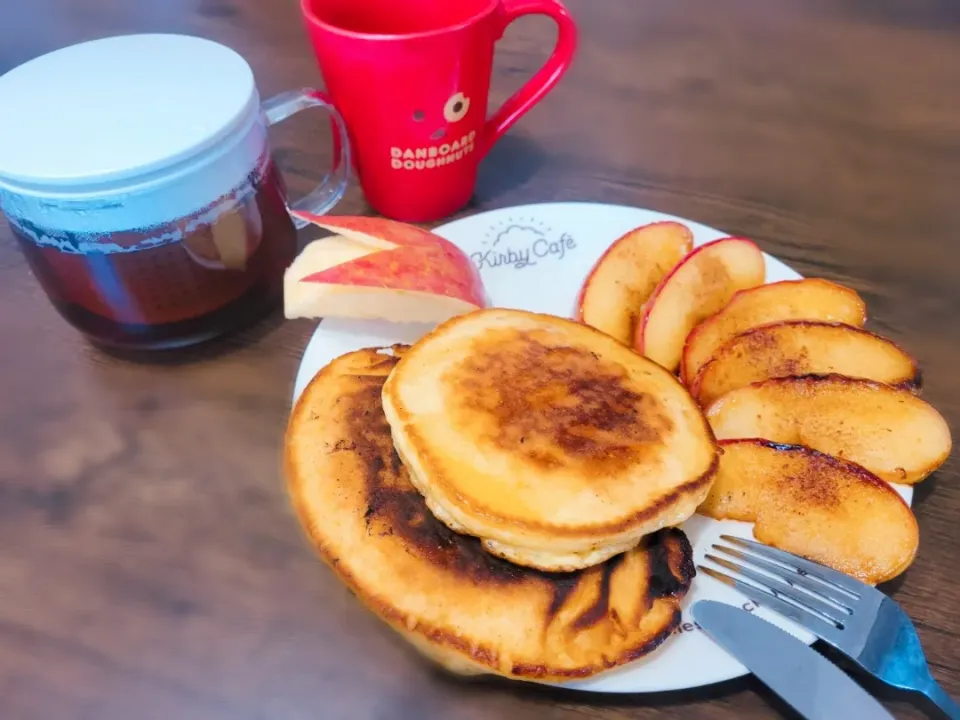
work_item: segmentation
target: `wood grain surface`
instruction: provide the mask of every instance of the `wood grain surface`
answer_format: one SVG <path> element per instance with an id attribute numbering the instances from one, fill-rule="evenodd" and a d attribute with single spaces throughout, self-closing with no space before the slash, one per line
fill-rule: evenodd
<path id="1" fill-rule="evenodd" d="M 279 312 L 242 335 L 160 361 L 114 357 L 92 348 L 58 317 L 28 270 L 4 223 L 0 229 L 0 711 L 3 720 L 510 719 L 567 720 L 677 717 L 714 720 L 780 717 L 783 706 L 749 678 L 700 692 L 661 696 L 594 696 L 502 682 L 458 682 L 435 672 L 354 600 L 315 558 L 292 515 L 279 472 L 279 452 L 295 371 L 314 324 L 282 321 Z M 559 86 L 500 142 L 484 162 L 471 212 L 528 202 L 586 200 L 631 204 L 676 214 L 753 239 L 800 271 L 848 283 L 868 300 L 872 326 L 914 351 L 923 366 L 926 398 L 960 429 L 960 6 L 949 0 L 569 0 L 582 32 L 579 57 Z M 227 43 L 250 59 L 263 95 L 320 82 L 294 0 L 33 0 L 9 0 L 0 7 L 0 72 L 63 45 L 110 34 L 152 31 L 189 32 Z M 954 696 L 960 695 L 960 479 L 955 458 L 919 489 L 916 509 L 922 534 L 919 558 L 891 592 L 915 620 L 935 673 Z M 511 27 L 498 48 L 491 104 L 501 102 L 543 61 L 556 33 L 547 19 L 525 19 Z M 294 188 L 307 188 L 328 161 L 326 129 L 307 114 L 274 136 Z M 336 212 L 369 212 L 355 186 Z M 898 717 L 923 717 L 920 708 L 897 697 L 889 704 Z"/>

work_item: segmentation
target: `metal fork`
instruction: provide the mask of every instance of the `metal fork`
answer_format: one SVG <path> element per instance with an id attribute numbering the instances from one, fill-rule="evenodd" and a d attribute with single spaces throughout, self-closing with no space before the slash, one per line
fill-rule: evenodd
<path id="1" fill-rule="evenodd" d="M 881 592 L 844 574 L 787 552 L 745 539 L 724 535 L 720 538 L 739 549 L 713 544 L 713 549 L 740 561 L 736 562 L 710 554 L 705 557 L 716 564 L 745 578 L 749 583 L 706 566 L 698 566 L 704 573 L 738 590 L 759 605 L 767 607 L 794 621 L 854 661 L 864 670 L 890 686 L 923 694 L 952 720 L 960 720 L 960 707 L 937 683 L 930 671 L 916 631 L 910 619 L 896 603 Z"/>

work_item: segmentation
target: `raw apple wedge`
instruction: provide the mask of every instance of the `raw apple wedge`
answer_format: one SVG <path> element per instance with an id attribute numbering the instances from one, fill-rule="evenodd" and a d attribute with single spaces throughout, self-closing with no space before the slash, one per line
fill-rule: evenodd
<path id="1" fill-rule="evenodd" d="M 606 333 L 626 345 L 632 345 L 635 327 L 641 308 L 661 280 L 692 248 L 693 236 L 689 228 L 679 222 L 665 221 L 638 227 L 618 238 L 603 254 L 591 270 L 580 290 L 577 301 L 577 319 L 582 322 Z"/>
<path id="2" fill-rule="evenodd" d="M 657 285 L 646 304 L 636 327 L 634 346 L 637 351 L 671 371 L 678 369 L 685 338 L 695 326 L 724 307 L 736 292 L 763 284 L 765 277 L 765 262 L 762 252 L 752 241 L 741 238 L 724 238 L 701 246 L 689 253 Z"/>
<path id="3" fill-rule="evenodd" d="M 775 282 L 737 293 L 721 311 L 698 326 L 689 334 L 684 345 L 680 376 L 685 385 L 691 385 L 700 369 L 726 341 L 748 329 L 761 325 L 796 319 L 836 322 L 859 327 L 864 324 L 866 317 L 866 306 L 856 292 L 846 287 L 821 279 L 816 278 Z"/>
<path id="4" fill-rule="evenodd" d="M 919 542 L 918 525 L 911 509 L 891 486 L 857 464 L 830 456 L 803 446 L 778 444 L 755 439 L 721 441 L 722 453 L 716 478 L 707 499 L 698 509 L 698 513 L 714 518 L 754 522 L 753 533 L 759 542 L 805 557 L 870 584 L 886 582 L 901 574 L 915 559 Z"/>
<path id="5" fill-rule="evenodd" d="M 949 427 L 937 410 L 908 390 L 872 381 L 836 375 L 772 378 L 731 391 L 713 403 L 706 411 L 706 416 L 718 439 L 760 438 L 779 443 L 800 444 L 830 455 L 857 463 L 887 482 L 914 484 L 922 480 L 939 467 L 949 456 L 952 444 Z"/>
<path id="6" fill-rule="evenodd" d="M 691 394 L 705 407 L 727 392 L 771 378 L 816 374 L 835 374 L 867 379 L 908 388 L 919 388 L 920 376 L 916 361 L 893 341 L 860 328 L 838 323 L 793 320 L 759 326 L 735 336 L 719 347 L 708 362 L 701 367 L 691 387 Z"/>
<path id="7" fill-rule="evenodd" d="M 436 323 L 486 305 L 485 292 L 478 272 L 467 256 L 449 241 L 412 225 L 379 218 L 339 216 L 300 216 L 321 227 L 339 234 L 310 242 L 286 271 L 284 279 L 284 307 L 286 317 L 341 317 L 359 319 L 382 319 L 391 321 Z"/>

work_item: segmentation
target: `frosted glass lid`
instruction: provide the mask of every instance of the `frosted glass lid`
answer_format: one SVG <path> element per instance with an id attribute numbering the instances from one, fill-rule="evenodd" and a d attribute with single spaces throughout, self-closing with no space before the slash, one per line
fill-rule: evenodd
<path id="1" fill-rule="evenodd" d="M 148 34 L 106 38 L 63 48 L 25 63 L 0 77 L 0 189 L 32 194 L 102 190 L 175 165 L 217 145 L 222 139 L 250 123 L 260 109 L 251 67 L 239 54 L 220 44 L 197 37 L 163 34 Z"/>

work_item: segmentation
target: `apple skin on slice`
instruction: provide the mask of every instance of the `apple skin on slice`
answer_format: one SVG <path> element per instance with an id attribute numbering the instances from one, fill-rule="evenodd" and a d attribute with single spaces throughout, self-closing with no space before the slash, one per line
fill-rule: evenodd
<path id="1" fill-rule="evenodd" d="M 317 216 L 298 213 L 302 218 L 339 234 L 309 242 L 286 271 L 284 279 L 284 311 L 286 317 L 337 317 L 357 319 L 383 319 L 388 321 L 435 323 L 486 306 L 486 294 L 478 271 L 466 255 L 453 244 L 435 234 L 411 225 L 381 218 Z"/>
<path id="2" fill-rule="evenodd" d="M 311 223 L 358 242 L 386 241 L 394 245 L 407 246 L 428 246 L 436 244 L 438 239 L 447 242 L 434 233 L 414 225 L 379 217 L 361 216 L 348 216 L 318 215 L 294 210 L 294 215 Z"/>
<path id="3" fill-rule="evenodd" d="M 628 346 L 632 345 L 636 323 L 642 307 L 663 277 L 685 256 L 692 250 L 693 236 L 689 228 L 679 222 L 665 221 L 641 226 L 626 233 L 609 246 L 590 271 L 578 294 L 577 303 L 577 320 L 602 331 Z"/>
<path id="4" fill-rule="evenodd" d="M 466 266 L 459 262 L 457 256 L 446 248 L 425 246 L 421 247 L 403 247 L 375 253 L 307 275 L 300 282 L 334 284 L 414 291 L 456 298 L 479 307 L 484 306 L 482 286 L 475 283 Z"/>
<path id="5" fill-rule="evenodd" d="M 888 581 L 904 572 L 915 559 L 919 542 L 919 529 L 913 512 L 892 487 L 859 465 L 827 455 L 803 446 L 777 444 L 757 439 L 721 440 L 722 453 L 716 479 L 707 498 L 697 512 L 712 518 L 754 522 L 753 533 L 758 541 L 822 564 L 872 585 Z"/>
<path id="6" fill-rule="evenodd" d="M 735 336 L 719 347 L 708 362 L 701 367 L 691 386 L 691 394 L 704 406 L 708 406 L 728 392 L 758 382 L 772 378 L 816 374 L 836 374 L 866 379 L 915 390 L 920 387 L 920 374 L 916 361 L 893 341 L 860 328 L 838 323 L 792 320 L 756 327 Z"/>
<path id="7" fill-rule="evenodd" d="M 882 479 L 892 483 L 913 484 L 921 481 L 944 463 L 952 449 L 952 437 L 947 423 L 937 410 L 908 390 L 867 380 L 835 375 L 775 378 L 756 383 L 728 392 L 708 407 L 705 414 L 718 440 L 744 438 L 762 438 L 776 443 L 799 444 L 839 458 L 855 462 Z"/>
<path id="8" fill-rule="evenodd" d="M 382 241 L 396 245 L 395 249 L 370 254 L 304 277 L 302 282 L 312 282 L 377 287 L 424 292 L 456 298 L 480 308 L 486 306 L 485 293 L 479 272 L 464 252 L 442 237 L 412 225 L 382 218 L 355 216 L 303 216 L 319 226 L 331 230 L 348 239 L 363 243 Z"/>
<path id="9" fill-rule="evenodd" d="M 679 365 L 685 338 L 695 326 L 724 307 L 736 292 L 763 284 L 765 277 L 765 262 L 761 250 L 751 240 L 730 237 L 718 240 L 699 246 L 683 258 L 657 285 L 646 304 L 636 327 L 634 349 L 670 371 L 675 371 Z"/>
<path id="10" fill-rule="evenodd" d="M 694 381 L 699 370 L 726 341 L 750 328 L 782 321 L 799 319 L 842 323 L 860 328 L 866 320 L 866 305 L 857 293 L 851 289 L 826 280 L 814 278 L 776 282 L 737 293 L 721 311 L 698 326 L 686 338 L 680 372 L 681 380 L 689 387 Z"/>

